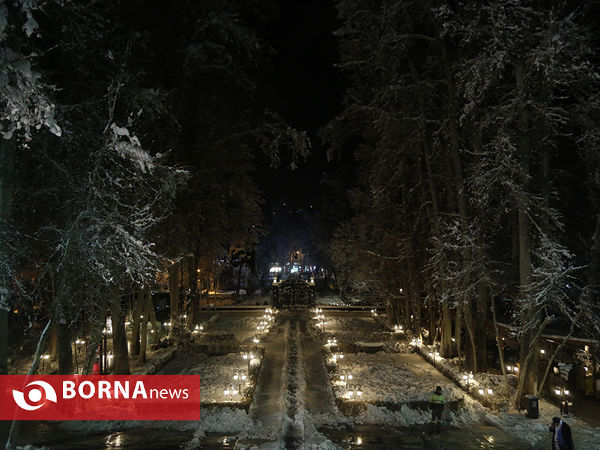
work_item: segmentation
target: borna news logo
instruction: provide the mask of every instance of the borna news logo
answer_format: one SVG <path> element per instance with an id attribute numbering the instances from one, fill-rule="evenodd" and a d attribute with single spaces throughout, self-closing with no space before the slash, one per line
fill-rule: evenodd
<path id="1" fill-rule="evenodd" d="M 0 420 L 192 420 L 200 420 L 200 377 L 196 375 L 180 375 L 78 376 L 61 376 L 55 375 L 33 376 L 2 375 L 0 379 L 0 404 L 10 406 L 0 409 Z"/>
<path id="2" fill-rule="evenodd" d="M 24 410 L 29 411 L 33 411 L 42 407 L 46 401 L 57 403 L 57 396 L 53 387 L 45 381 L 33 381 L 26 385 L 25 388 L 32 386 L 40 386 L 42 390 L 34 388 L 29 391 L 27 397 L 33 404 L 28 403 L 23 392 L 16 390 L 12 390 L 13 399 L 18 406 Z"/>

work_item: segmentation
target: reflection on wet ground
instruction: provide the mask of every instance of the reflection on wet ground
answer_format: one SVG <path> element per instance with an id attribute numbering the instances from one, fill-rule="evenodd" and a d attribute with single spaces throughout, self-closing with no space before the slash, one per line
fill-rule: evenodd
<path id="1" fill-rule="evenodd" d="M 496 427 L 480 424 L 476 424 L 459 428 L 443 428 L 439 434 L 427 425 L 420 425 L 403 428 L 391 428 L 374 425 L 356 425 L 350 429 L 322 428 L 318 430 L 343 449 L 434 449 L 438 450 L 463 449 L 507 449 L 515 450 L 526 449 L 546 449 L 550 441 L 541 441 L 531 445 L 525 435 L 519 440 Z M 61 430 L 54 422 L 35 422 L 23 425 L 20 442 L 39 446 L 43 445 L 51 449 L 174 449 L 179 448 L 192 439 L 193 431 L 182 431 L 159 429 L 136 428 L 122 431 L 87 434 L 83 434 Z M 215 433 L 207 433 L 199 449 L 222 449 L 233 448 L 240 444 L 236 437 Z M 244 447 L 265 442 L 243 440 Z"/>
<path id="2" fill-rule="evenodd" d="M 19 445 L 29 444 L 40 447 L 44 446 L 48 448 L 65 450 L 70 449 L 137 449 L 177 449 L 192 438 L 193 431 L 182 431 L 158 429 L 154 430 L 145 428 L 134 428 L 129 430 L 110 432 L 104 432 L 84 434 L 80 432 L 71 432 L 60 429 L 57 422 L 31 422 L 22 424 L 19 440 Z M 6 440 L 4 431 L 0 437 L 0 448 L 3 448 Z"/>
<path id="3" fill-rule="evenodd" d="M 458 428 L 442 428 L 441 433 L 435 433 L 429 425 L 420 425 L 403 428 L 390 428 L 372 425 L 356 425 L 351 431 L 340 429 L 330 429 L 324 428 L 319 430 L 333 442 L 345 449 L 416 449 L 446 450 L 455 449 L 504 449 L 508 448 L 512 450 L 529 449 L 546 449 L 551 441 L 539 442 L 533 446 L 525 439 L 519 440 L 496 427 L 478 424 Z"/>

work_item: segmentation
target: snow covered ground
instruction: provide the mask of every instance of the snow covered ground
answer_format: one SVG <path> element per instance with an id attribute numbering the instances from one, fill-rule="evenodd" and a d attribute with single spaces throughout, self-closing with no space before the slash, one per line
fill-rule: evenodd
<path id="1" fill-rule="evenodd" d="M 235 369 L 247 369 L 247 362 L 240 353 L 211 356 L 194 351 L 193 345 L 177 354 L 176 358 L 165 365 L 160 373 L 200 374 L 202 382 L 202 418 L 200 422 L 68 422 L 62 425 L 69 430 L 107 433 L 122 429 L 138 434 L 149 428 L 179 430 L 187 432 L 185 448 L 197 448 L 219 437 L 224 447 L 274 449 L 291 439 L 303 443 L 303 449 L 340 449 L 332 440 L 347 448 L 346 444 L 326 430 L 335 430 L 346 439 L 356 430 L 406 430 L 427 430 L 430 414 L 426 407 L 432 390 L 440 384 L 450 404 L 443 413 L 444 425 L 470 431 L 469 439 L 492 428 L 506 442 L 513 438 L 517 448 L 543 448 L 550 438 L 548 428 L 551 418 L 558 413 L 557 408 L 544 400 L 540 401 L 540 419 L 528 419 L 521 413 L 488 409 L 461 386 L 463 374 L 455 361 L 436 358 L 436 368 L 428 358 L 429 348 L 421 347 L 424 357 L 416 353 L 407 353 L 413 346 L 401 342 L 401 336 L 387 331 L 380 321 L 365 313 L 327 313 L 328 329 L 323 334 L 315 326 L 312 314 L 283 312 L 259 345 L 265 347 L 264 366 L 257 381 L 265 385 L 254 392 L 254 400 L 248 412 L 229 403 L 231 399 L 223 393 L 225 385 L 232 383 Z M 208 334 L 236 336 L 253 334 L 258 317 L 249 315 L 223 314 L 211 326 Z M 572 416 L 567 422 L 571 425 L 577 448 L 600 450 L 600 430 Z M 351 385 L 359 385 L 362 393 L 359 408 L 351 409 L 344 407 L 356 401 L 348 398 L 348 390 L 339 375 L 352 373 Z M 340 352 L 339 348 L 325 345 L 335 334 L 339 346 L 370 351 L 383 347 L 385 352 L 344 352 L 344 358 L 332 362 L 332 352 Z M 481 387 L 497 389 L 498 375 L 476 374 L 469 391 Z M 453 379 L 448 378 L 438 371 L 441 366 Z M 332 394 L 340 401 L 340 411 L 332 399 Z M 251 363 L 258 369 L 260 361 Z M 330 399 L 323 402 L 328 391 Z"/>
<path id="2" fill-rule="evenodd" d="M 427 365 L 419 364 L 422 360 L 420 356 L 413 354 L 392 354 L 379 352 L 372 354 L 361 353 L 355 354 L 345 354 L 343 359 L 339 360 L 335 374 L 334 384 L 336 395 L 343 398 L 350 398 L 344 388 L 345 383 L 338 378 L 347 370 L 353 377 L 349 384 L 359 384 L 362 388 L 362 401 L 369 403 L 391 403 L 396 404 L 422 402 L 428 402 L 431 394 L 437 385 L 441 386 L 448 402 L 464 398 L 464 392 L 458 388 L 449 380 L 432 370 Z"/>

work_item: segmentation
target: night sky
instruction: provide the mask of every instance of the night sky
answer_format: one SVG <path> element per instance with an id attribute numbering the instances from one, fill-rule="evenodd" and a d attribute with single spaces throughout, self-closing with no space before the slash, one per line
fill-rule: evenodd
<path id="1" fill-rule="evenodd" d="M 333 4 L 329 1 L 310 0 L 299 2 L 282 2 L 281 8 L 277 22 L 266 30 L 266 36 L 275 50 L 274 65 L 266 81 L 265 91 L 276 109 L 291 126 L 307 132 L 311 139 L 312 151 L 308 160 L 300 163 L 296 171 L 284 166 L 274 171 L 266 167 L 259 172 L 258 184 L 264 189 L 269 209 L 276 209 L 284 203 L 292 208 L 305 207 L 318 202 L 322 189 L 321 181 L 324 175 L 334 173 L 336 165 L 328 162 L 318 134 L 319 130 L 340 111 L 344 84 L 343 76 L 334 66 L 338 58 L 336 39 L 333 33 L 339 25 Z"/>

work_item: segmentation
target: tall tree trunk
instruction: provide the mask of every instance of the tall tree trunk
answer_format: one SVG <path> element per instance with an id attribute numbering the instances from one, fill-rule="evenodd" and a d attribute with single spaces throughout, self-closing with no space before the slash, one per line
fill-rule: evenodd
<path id="1" fill-rule="evenodd" d="M 502 341 L 502 337 L 499 332 L 499 329 L 497 319 L 494 297 L 492 294 L 491 299 L 491 309 L 494 327 L 495 332 L 496 344 L 498 349 L 499 357 L 500 364 L 503 376 L 505 389 L 508 394 L 510 390 L 507 374 L 506 371 L 506 366 L 504 360 L 504 346 Z"/>
<path id="2" fill-rule="evenodd" d="M 72 331 L 68 324 L 63 320 L 58 322 L 56 326 L 57 330 L 58 352 L 59 375 L 68 375 L 73 374 L 73 360 Z"/>
<path id="3" fill-rule="evenodd" d="M 149 319 L 148 302 L 149 304 L 148 298 L 147 291 L 145 290 L 140 293 L 142 300 L 142 304 L 143 318 L 141 319 L 140 332 L 140 342 L 139 361 L 145 364 L 146 360 L 147 340 L 148 329 L 147 331 L 147 324 Z"/>
<path id="4" fill-rule="evenodd" d="M 5 229 L 11 223 L 12 217 L 12 206 L 13 202 L 16 176 L 15 159 L 15 139 L 6 140 L 0 137 L 0 226 Z M 9 264 L 10 256 L 8 248 L 4 242 L 0 247 L 0 259 L 5 261 L 0 274 L 0 375 L 8 374 L 8 316 L 10 309 L 9 296 L 12 291 L 11 281 L 12 276 L 9 269 Z"/>
<path id="5" fill-rule="evenodd" d="M 47 339 L 53 322 L 50 320 L 45 327 L 38 341 L 32 364 L 28 373 L 28 376 L 35 375 L 38 370 L 41 356 L 46 346 Z M 20 421 L 12 420 L 11 426 L 8 439 L 5 448 L 11 450 L 16 448 L 20 427 Z"/>
<path id="6" fill-rule="evenodd" d="M 58 356 L 58 331 L 55 323 L 50 330 L 48 349 L 48 353 L 51 357 L 52 359 L 56 359 Z"/>
<path id="7" fill-rule="evenodd" d="M 435 309 L 433 305 L 427 305 L 428 321 L 428 342 L 430 345 L 434 344 L 437 326 L 436 316 Z"/>
<path id="8" fill-rule="evenodd" d="M 487 338 L 487 331 L 486 327 L 487 321 L 487 312 L 489 305 L 489 289 L 486 283 L 480 282 L 478 290 L 479 294 L 475 304 L 477 308 L 475 326 L 475 339 L 479 344 L 477 348 L 477 366 L 479 371 L 486 371 L 488 367 L 487 354 L 487 348 L 486 344 Z"/>
<path id="9" fill-rule="evenodd" d="M 113 375 L 130 375 L 130 370 L 129 359 L 125 323 L 125 312 L 121 301 L 111 303 L 111 309 L 113 333 L 112 337 L 114 358 Z"/>
<path id="10" fill-rule="evenodd" d="M 536 393 L 534 394 L 538 395 L 542 390 L 548 375 L 550 369 L 555 359 L 559 352 L 572 335 L 579 318 L 580 312 L 577 316 L 572 319 L 570 327 L 568 334 L 564 337 L 551 356 L 546 367 L 542 380 L 539 385 Z"/>
<path id="11" fill-rule="evenodd" d="M 140 333 L 141 323 L 148 319 L 144 315 L 144 290 L 140 290 L 131 295 L 135 296 L 134 297 L 133 305 L 132 322 L 131 351 L 132 355 L 140 355 Z"/>
<path id="12" fill-rule="evenodd" d="M 0 375 L 8 375 L 8 311 L 7 307 L 0 305 Z M 0 304 L 1 302 L 4 300 L 0 300 Z"/>
<path id="13" fill-rule="evenodd" d="M 522 295 L 525 295 L 524 291 L 530 285 L 532 269 L 530 241 L 529 219 L 527 211 L 528 198 L 524 198 L 519 201 L 518 211 L 519 241 L 519 278 Z M 537 348 L 530 345 L 539 343 L 531 338 L 537 333 L 533 328 L 525 331 L 521 339 L 520 352 L 520 359 L 522 367 L 529 352 L 534 352 L 526 370 L 521 369 L 520 376 L 524 378 L 524 390 L 532 393 L 536 391 L 535 386 L 537 382 L 539 357 Z M 523 192 L 528 196 L 529 188 L 530 162 L 530 148 L 527 138 L 529 123 L 527 111 L 523 108 L 519 115 L 519 129 L 521 137 L 519 144 L 520 150 L 522 175 Z M 525 92 L 524 82 L 525 72 L 524 63 L 518 61 L 515 65 L 515 76 L 518 91 L 524 96 Z M 522 323 L 529 323 L 533 317 L 523 317 Z"/>
<path id="14" fill-rule="evenodd" d="M 446 43 L 443 38 L 440 41 L 440 48 L 448 92 L 449 120 L 449 127 L 448 132 L 450 140 L 450 151 L 453 167 L 454 185 L 457 201 L 459 219 L 459 223 L 463 234 L 467 236 L 469 232 L 468 227 L 467 201 L 465 197 L 463 169 L 460 152 L 460 146 L 459 129 L 457 121 L 456 91 L 453 77 L 453 73 L 448 56 Z M 472 324 L 474 320 L 472 308 L 470 303 L 472 299 L 466 298 L 463 305 L 464 321 L 469 339 L 472 361 L 473 370 L 477 371 L 477 342 Z M 463 268 L 467 268 L 471 266 L 472 253 L 470 248 L 465 248 L 462 252 L 462 264 Z M 472 281 L 467 274 L 467 278 L 464 282 L 467 287 Z"/>
<path id="15" fill-rule="evenodd" d="M 449 306 L 447 301 L 442 301 L 442 316 L 441 347 L 440 352 L 442 357 L 447 358 L 452 357 L 453 353 L 452 342 L 452 325 L 450 313 Z"/>
<path id="16" fill-rule="evenodd" d="M 527 372 L 531 370 L 529 366 L 532 364 L 532 361 L 536 361 L 536 365 L 539 359 L 536 350 L 539 349 L 539 343 L 543 330 L 552 319 L 547 317 L 537 330 L 529 344 L 528 351 L 525 352 L 526 355 L 521 365 L 521 372 Z M 517 387 L 513 400 L 513 407 L 520 409 L 520 400 L 526 387 L 527 378 L 523 376 L 519 376 Z M 534 393 L 537 392 L 537 389 L 530 392 Z M 536 367 L 536 374 L 537 372 L 537 365 Z"/>
<path id="17" fill-rule="evenodd" d="M 467 331 L 467 335 L 469 339 L 466 348 L 466 357 L 465 359 L 468 367 L 473 370 L 474 373 L 478 371 L 477 351 L 476 338 L 474 330 L 472 309 L 470 300 L 465 300 L 463 304 L 464 321 L 465 327 Z"/>
<path id="18" fill-rule="evenodd" d="M 456 309 L 456 313 L 455 328 L 454 333 L 458 355 L 459 361 L 462 365 L 462 340 L 463 318 L 463 314 L 461 305 L 459 304 Z"/>
<path id="19" fill-rule="evenodd" d="M 197 324 L 200 320 L 199 316 L 200 306 L 200 297 L 198 288 L 199 252 L 199 241 L 197 241 L 194 255 L 188 259 L 189 283 L 190 301 L 191 303 L 188 321 L 189 325 Z"/>
<path id="20" fill-rule="evenodd" d="M 180 314 L 179 309 L 179 282 L 180 262 L 175 262 L 177 263 L 170 264 L 168 270 L 168 283 L 169 287 L 170 307 L 170 319 L 171 323 L 176 323 Z"/>

